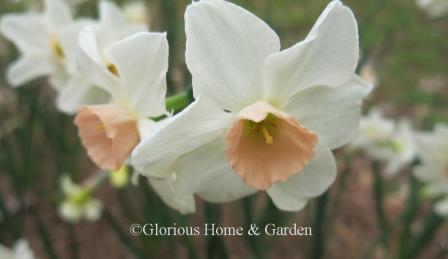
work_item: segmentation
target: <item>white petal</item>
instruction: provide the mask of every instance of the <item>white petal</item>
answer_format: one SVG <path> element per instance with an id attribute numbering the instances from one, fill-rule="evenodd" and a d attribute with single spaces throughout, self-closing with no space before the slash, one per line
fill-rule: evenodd
<path id="1" fill-rule="evenodd" d="M 141 32 L 115 43 L 105 50 L 105 54 L 110 61 L 116 66 L 122 86 L 118 90 L 118 98 L 126 101 L 130 108 L 137 112 L 141 117 L 155 117 L 161 115 L 166 112 L 165 106 L 166 84 L 166 74 L 168 67 L 168 44 L 165 33 L 149 33 Z"/>
<path id="2" fill-rule="evenodd" d="M 98 200 L 93 198 L 91 198 L 91 200 L 86 203 L 84 208 L 85 218 L 89 221 L 97 221 L 101 216 L 101 212 L 102 214 L 103 207 L 102 203 Z"/>
<path id="3" fill-rule="evenodd" d="M 434 209 L 436 213 L 442 216 L 448 216 L 448 198 L 446 198 L 442 200 L 435 203 L 434 205 Z"/>
<path id="4" fill-rule="evenodd" d="M 177 210 L 183 214 L 191 213 L 195 212 L 195 202 L 194 198 L 192 194 L 188 195 L 178 195 L 173 187 L 171 177 L 166 179 L 149 179 L 149 182 L 152 187 L 165 203 L 172 208 Z"/>
<path id="5" fill-rule="evenodd" d="M 126 20 L 122 12 L 118 6 L 114 3 L 109 1 L 100 1 L 99 6 L 99 15 L 102 23 L 106 25 L 112 29 L 113 28 L 117 26 L 121 26 L 122 24 L 126 23 Z"/>
<path id="6" fill-rule="evenodd" d="M 78 195 L 79 193 L 83 191 L 83 188 L 74 182 L 72 180 L 68 175 L 63 175 L 60 180 L 61 189 L 66 196 Z"/>
<path id="7" fill-rule="evenodd" d="M 44 14 L 47 24 L 50 30 L 55 31 L 62 29 L 67 26 L 71 25 L 73 21 L 71 12 L 69 7 L 63 1 L 59 0 L 45 0 L 45 14 Z"/>
<path id="8" fill-rule="evenodd" d="M 14 245 L 14 251 L 15 257 L 3 257 L 6 259 L 6 258 L 25 259 L 33 259 L 35 258 L 33 253 L 27 241 L 23 239 L 19 239 Z M 0 254 L 0 258 L 2 258 L 1 256 L 1 252 Z"/>
<path id="9" fill-rule="evenodd" d="M 47 57 L 43 56 L 23 56 L 11 64 L 8 68 L 7 73 L 7 79 L 9 83 L 13 86 L 19 86 L 30 81 L 39 77 L 46 76 L 50 75 L 55 69 L 55 65 L 52 60 Z"/>
<path id="10" fill-rule="evenodd" d="M 439 197 L 442 195 L 448 195 L 448 179 L 438 179 L 437 181 L 431 182 L 426 183 L 424 187 L 423 186 L 422 196 L 426 198 L 434 198 Z"/>
<path id="11" fill-rule="evenodd" d="M 358 33 L 356 21 L 350 9 L 342 5 L 341 1 L 332 1 L 323 12 L 310 32 L 304 41 L 300 42 L 288 49 L 272 55 L 267 58 L 265 69 L 265 92 L 263 97 L 268 100 L 281 106 L 287 103 L 288 99 L 300 90 L 310 86 L 320 85 L 333 86 L 338 86 L 350 80 L 354 74 L 358 60 L 359 51 L 358 40 Z"/>
<path id="12" fill-rule="evenodd" d="M 92 86 L 90 82 L 81 77 L 77 76 L 78 77 L 72 77 L 68 82 L 62 89 L 59 94 L 57 98 L 57 106 L 59 110 L 63 112 L 68 114 L 72 114 L 76 113 L 79 107 L 83 105 L 103 104 L 108 102 L 110 95 L 105 91 L 99 88 Z"/>
<path id="13" fill-rule="evenodd" d="M 445 178 L 444 174 L 443 173 L 446 168 L 446 161 L 445 163 L 441 163 L 437 161 L 429 162 L 431 161 L 424 161 L 422 165 L 417 166 L 413 168 L 413 172 L 414 174 L 419 180 L 424 181 L 439 181 Z"/>
<path id="14" fill-rule="evenodd" d="M 139 118 L 138 121 L 138 129 L 140 137 L 140 140 L 149 138 L 153 136 L 157 129 L 159 122 L 156 122 L 150 119 L 144 118 Z"/>
<path id="15" fill-rule="evenodd" d="M 434 132 L 435 131 L 437 135 L 443 136 L 443 135 L 447 136 L 448 134 L 448 125 L 438 124 L 435 126 L 435 128 Z M 448 143 L 448 139 L 446 139 L 447 144 Z"/>
<path id="16" fill-rule="evenodd" d="M 254 102 L 260 97 L 262 84 L 262 71 L 264 62 L 267 56 L 280 50 L 280 45 L 278 37 L 273 30 L 260 19 L 244 9 L 226 1 L 218 0 L 205 0 L 191 4 L 185 13 L 187 42 L 186 49 L 186 61 L 189 69 L 194 77 L 198 77 L 203 87 L 193 85 L 195 91 L 198 90 L 214 100 L 219 105 L 228 110 L 235 111 Z"/>
<path id="17" fill-rule="evenodd" d="M 0 28 L 1 32 L 6 38 L 10 40 L 24 53 L 37 55 L 50 55 L 49 40 L 44 21 L 41 15 L 35 14 L 24 14 L 20 15 L 4 15 L 1 20 Z"/>
<path id="18" fill-rule="evenodd" d="M 406 166 L 407 162 L 402 160 L 398 157 L 390 157 L 389 161 L 388 161 L 384 170 L 386 174 L 386 175 L 391 176 L 395 175 L 398 173 Z"/>
<path id="19" fill-rule="evenodd" d="M 76 206 L 73 205 L 69 202 L 63 202 L 59 208 L 58 212 L 60 217 L 66 221 L 71 223 L 75 223 L 79 221 L 82 215 L 82 213 L 81 209 Z"/>
<path id="20" fill-rule="evenodd" d="M 12 250 L 12 249 L 9 248 L 1 244 L 0 245 L 0 257 L 1 259 L 5 259 L 14 258 L 14 254 Z"/>
<path id="21" fill-rule="evenodd" d="M 98 46 L 101 49 L 105 48 L 109 45 L 118 40 L 120 40 L 137 32 L 147 30 L 146 26 L 138 25 L 131 25 L 127 23 L 125 18 L 122 12 L 117 5 L 112 2 L 106 1 L 101 1 L 99 5 L 100 20 L 100 24 L 97 29 Z"/>
<path id="22" fill-rule="evenodd" d="M 232 122 L 235 114 L 226 113 L 209 100 L 204 98 L 200 98 L 186 108 L 181 112 L 173 117 L 166 120 L 160 127 L 157 133 L 151 138 L 143 140 L 133 151 L 131 159 L 132 164 L 140 171 L 146 171 L 142 168 L 153 163 L 169 159 L 175 159 L 180 156 L 220 137 L 224 138 L 225 131 Z"/>
<path id="23" fill-rule="evenodd" d="M 232 169 L 226 159 L 224 140 L 218 139 L 195 150 L 178 159 L 176 166 L 176 180 L 173 187 L 180 193 L 195 193 L 205 200 L 212 202 L 228 202 L 238 199 L 256 192 L 256 190 L 246 185 L 239 176 Z"/>
<path id="24" fill-rule="evenodd" d="M 66 69 L 68 73 L 73 74 L 78 73 L 76 62 L 76 59 L 78 55 L 78 37 L 79 33 L 83 27 L 87 26 L 91 26 L 93 22 L 86 20 L 81 20 L 81 19 L 72 25 L 65 28 L 58 35 L 58 39 L 64 54 L 64 64 Z"/>
<path id="25" fill-rule="evenodd" d="M 294 115 L 299 121 L 303 125 L 308 129 L 314 131 L 318 134 L 319 140 L 323 142 L 332 149 L 342 146 L 355 137 L 358 131 L 361 114 L 361 108 L 362 98 L 366 96 L 371 90 L 371 85 L 362 78 L 355 76 L 346 84 L 336 87 L 320 86 L 316 86 L 305 89 L 296 94 L 285 108 L 286 111 Z"/>
<path id="26" fill-rule="evenodd" d="M 78 40 L 80 49 L 78 57 L 78 66 L 80 74 L 90 81 L 94 85 L 100 87 L 112 94 L 112 95 L 116 93 L 118 88 L 119 83 L 118 79 L 113 76 L 108 70 L 99 52 L 95 32 L 92 27 L 85 27 L 79 34 Z"/>
<path id="27" fill-rule="evenodd" d="M 444 133 L 437 128 L 433 133 L 425 133 L 415 134 L 415 140 L 418 148 L 418 152 L 424 164 L 430 165 L 443 164 L 447 162 L 446 151 L 448 148 L 448 134 L 442 134 Z"/>
<path id="28" fill-rule="evenodd" d="M 267 192 L 276 206 L 280 209 L 288 211 L 296 211 L 302 209 L 306 204 L 307 199 L 318 196 L 328 189 L 335 179 L 337 174 L 337 170 L 334 158 L 329 148 L 322 144 L 318 144 L 315 155 L 309 164 L 303 171 L 299 172 L 283 183 L 275 183 Z"/>

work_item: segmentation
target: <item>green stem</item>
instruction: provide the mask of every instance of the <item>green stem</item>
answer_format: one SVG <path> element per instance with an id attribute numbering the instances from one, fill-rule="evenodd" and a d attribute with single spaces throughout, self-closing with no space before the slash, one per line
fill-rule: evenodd
<path id="1" fill-rule="evenodd" d="M 351 172 L 350 163 L 351 159 L 351 155 L 349 154 L 345 154 L 344 159 L 344 171 L 343 171 L 338 184 L 336 193 L 334 198 L 333 199 L 332 205 L 329 214 L 328 232 L 327 230 L 328 236 L 330 236 L 334 231 L 334 230 L 337 214 L 338 216 L 341 206 L 341 202 L 343 195 L 346 190 L 347 181 L 349 177 Z"/>
<path id="2" fill-rule="evenodd" d="M 0 195 L 0 211 L 6 226 L 10 229 L 13 239 L 16 240 L 19 238 L 19 230 L 16 223 L 11 216 L 3 201 L 3 199 Z"/>
<path id="3" fill-rule="evenodd" d="M 382 190 L 383 184 L 383 180 L 380 169 L 380 164 L 375 162 L 374 161 L 373 167 L 374 187 L 373 185 L 374 191 L 374 195 L 375 207 L 376 215 L 380 232 L 384 234 L 386 234 L 387 230 L 387 222 L 384 210 L 384 205 L 383 188 Z M 384 238 L 380 238 L 385 242 L 383 242 L 383 246 L 387 249 L 387 243 Z"/>
<path id="4" fill-rule="evenodd" d="M 228 257 L 226 249 L 221 236 L 206 236 L 206 248 L 207 246 L 206 254 L 206 258 L 210 259 L 219 258 L 223 259 Z M 219 209 L 212 206 L 218 206 L 207 203 L 204 206 L 205 222 L 209 224 L 214 224 L 212 223 L 219 224 Z"/>
<path id="5" fill-rule="evenodd" d="M 58 258 L 53 247 L 53 243 L 46 228 L 44 223 L 37 212 L 36 212 L 34 208 L 30 209 L 32 216 L 33 220 L 34 220 L 37 227 L 37 230 L 41 238 L 41 240 L 49 258 L 52 259 L 56 259 Z"/>
<path id="6" fill-rule="evenodd" d="M 416 178 L 411 174 L 410 181 L 410 192 L 407 200 L 405 209 L 402 215 L 402 229 L 399 236 L 399 241 L 398 258 L 405 259 L 407 254 L 409 237 L 411 237 L 411 225 L 419 206 L 419 199 L 418 195 L 419 189 L 419 184 Z"/>
<path id="7" fill-rule="evenodd" d="M 168 112 L 172 112 L 175 114 L 181 111 L 187 106 L 189 105 L 190 101 L 190 94 L 189 92 L 185 92 L 180 94 L 168 97 L 166 100 L 166 107 L 168 111 Z"/>
<path id="8" fill-rule="evenodd" d="M 253 209 L 251 205 L 252 201 L 250 197 L 247 197 L 242 200 L 243 212 L 244 212 L 245 224 L 246 229 L 249 229 L 250 225 L 254 223 L 254 218 L 252 213 Z M 252 235 L 245 238 L 252 251 L 252 253 L 255 259 L 256 258 L 262 259 L 264 258 L 262 246 L 260 246 L 260 243 L 256 235 Z"/>
<path id="9" fill-rule="evenodd" d="M 266 204 L 261 214 L 261 218 L 260 216 L 258 221 L 257 219 L 258 226 L 264 226 L 270 223 L 275 222 L 282 222 L 282 216 L 280 212 L 273 203 L 271 199 L 269 199 L 271 198 L 267 199 Z"/>
<path id="10" fill-rule="evenodd" d="M 83 184 L 85 188 L 86 188 L 91 192 L 93 193 L 94 192 L 108 179 L 110 172 L 104 171 L 98 171 L 92 176 L 87 179 L 86 180 Z"/>
<path id="11" fill-rule="evenodd" d="M 191 237 L 186 235 L 181 237 L 183 242 L 185 245 L 188 251 L 188 258 L 193 259 L 198 258 L 198 255 L 195 248 L 193 243 Z M 187 220 L 186 216 L 180 214 L 176 212 L 173 217 L 175 221 L 175 222 L 179 222 L 181 225 L 185 226 L 189 224 L 188 220 Z"/>
<path id="12" fill-rule="evenodd" d="M 405 258 L 411 259 L 412 258 L 417 258 L 422 251 L 430 241 L 432 241 L 439 227 L 445 220 L 434 212 L 433 212 L 426 217 L 421 231 L 412 243 L 412 244 L 407 251 Z"/>
<path id="13" fill-rule="evenodd" d="M 69 245 L 70 247 L 69 248 L 71 256 L 71 259 L 78 259 L 79 257 L 79 250 L 76 234 L 73 225 L 69 224 L 66 225 L 66 226 L 69 233 L 70 245 Z"/>
<path id="14" fill-rule="evenodd" d="M 399 221 L 401 220 L 401 217 L 396 218 L 391 224 L 387 225 L 386 230 L 385 228 L 384 232 L 379 233 L 378 237 L 372 242 L 364 254 L 362 258 L 364 259 L 368 259 L 372 257 L 373 253 L 378 245 L 386 243 L 395 226 L 397 226 Z"/>
<path id="15" fill-rule="evenodd" d="M 314 227 L 313 244 L 311 254 L 312 256 L 309 258 L 318 259 L 322 258 L 325 252 L 325 242 L 326 240 L 324 231 L 325 229 L 326 208 L 326 205 L 328 201 L 328 192 L 326 192 L 317 198 L 317 205 L 314 218 L 314 224 L 313 229 Z"/>
<path id="16" fill-rule="evenodd" d="M 118 223 L 114 218 L 111 213 L 107 210 L 105 210 L 104 213 L 104 217 L 108 223 L 114 231 L 120 240 L 136 258 L 142 259 L 146 258 L 145 255 L 140 252 L 134 245 L 129 238 L 129 235 L 125 234 Z"/>

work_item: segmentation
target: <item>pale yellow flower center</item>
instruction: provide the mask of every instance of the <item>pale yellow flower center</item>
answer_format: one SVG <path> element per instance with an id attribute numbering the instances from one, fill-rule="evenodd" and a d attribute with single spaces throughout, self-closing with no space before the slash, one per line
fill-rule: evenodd
<path id="1" fill-rule="evenodd" d="M 61 45 L 59 41 L 56 37 L 52 36 L 51 36 L 49 40 L 50 42 L 50 50 L 54 58 L 61 63 L 63 63 L 65 59 L 65 55 Z"/>

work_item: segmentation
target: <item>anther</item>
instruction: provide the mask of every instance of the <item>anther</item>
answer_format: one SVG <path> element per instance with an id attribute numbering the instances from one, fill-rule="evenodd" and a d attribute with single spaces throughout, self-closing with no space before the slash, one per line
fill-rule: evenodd
<path id="1" fill-rule="evenodd" d="M 261 125 L 261 130 L 267 144 L 273 144 L 273 138 L 270 134 L 266 127 L 263 125 L 262 127 Z"/>

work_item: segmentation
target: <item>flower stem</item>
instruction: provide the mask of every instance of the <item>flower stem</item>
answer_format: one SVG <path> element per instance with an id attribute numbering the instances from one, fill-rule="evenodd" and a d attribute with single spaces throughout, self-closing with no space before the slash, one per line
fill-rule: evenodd
<path id="1" fill-rule="evenodd" d="M 189 105 L 190 101 L 190 94 L 189 92 L 185 92 L 180 94 L 168 97 L 166 100 L 166 107 L 169 112 L 173 112 L 175 114 L 181 111 L 187 106 Z"/>
<path id="2" fill-rule="evenodd" d="M 434 212 L 433 212 L 425 218 L 422 229 L 421 231 L 407 251 L 405 258 L 417 258 L 422 251 L 425 246 L 432 241 L 436 233 L 444 219 L 438 215 Z"/>
<path id="3" fill-rule="evenodd" d="M 212 259 L 215 258 L 228 258 L 227 252 L 221 236 L 207 236 L 206 239 L 206 248 L 207 246 L 206 254 L 206 258 Z M 219 209 L 216 205 L 212 205 L 205 202 L 204 209 L 204 215 L 205 223 L 214 224 L 212 223 L 219 224 Z"/>
<path id="4" fill-rule="evenodd" d="M 323 257 L 325 252 L 325 242 L 326 240 L 324 230 L 325 230 L 326 206 L 328 199 L 328 192 L 326 192 L 317 198 L 317 205 L 314 218 L 314 222 L 313 226 L 314 230 L 313 241 L 313 245 L 310 258 L 319 259 Z"/>
<path id="5" fill-rule="evenodd" d="M 105 209 L 104 213 L 104 217 L 108 223 L 115 232 L 117 236 L 120 240 L 129 250 L 135 257 L 141 259 L 146 258 L 134 245 L 129 238 L 129 236 L 123 232 L 120 226 L 109 211 Z"/>
<path id="6" fill-rule="evenodd" d="M 381 175 L 380 166 L 380 164 L 375 162 L 373 165 L 374 188 L 374 192 L 375 208 L 377 218 L 379 229 L 382 234 L 383 238 L 381 238 L 381 239 L 383 243 L 382 244 L 387 250 L 387 243 L 384 237 L 385 234 L 386 236 L 387 230 L 387 224 L 388 224 L 386 219 L 384 209 L 383 184 L 383 179 Z"/>
<path id="7" fill-rule="evenodd" d="M 328 224 L 328 228 L 327 235 L 329 236 L 333 234 L 334 232 L 335 225 L 337 216 L 339 213 L 341 207 L 341 203 L 344 194 L 347 189 L 346 186 L 351 173 L 350 160 L 351 162 L 352 155 L 350 154 L 345 154 L 344 157 L 344 169 L 341 175 L 337 186 L 336 193 L 333 199 L 333 201 L 329 210 Z"/>
<path id="8" fill-rule="evenodd" d="M 247 197 L 242 200 L 243 212 L 244 212 L 245 224 L 246 229 L 249 229 L 250 225 L 254 223 L 254 218 L 252 213 L 252 209 L 253 209 L 251 205 L 252 203 L 251 197 Z M 256 258 L 263 259 L 264 257 L 263 250 L 263 246 L 260 246 L 260 243 L 255 235 L 250 235 L 252 236 L 249 236 L 245 239 L 250 247 L 252 251 L 252 253 L 255 259 Z"/>
<path id="9" fill-rule="evenodd" d="M 35 210 L 36 209 L 32 208 L 30 210 L 32 217 L 35 222 L 39 235 L 41 238 L 42 243 L 47 253 L 48 258 L 51 259 L 57 259 L 58 257 L 55 252 L 53 245 L 53 243 L 46 228 L 44 223 L 39 215 Z"/>
<path id="10" fill-rule="evenodd" d="M 419 200 L 418 193 L 420 185 L 415 177 L 411 174 L 410 181 L 410 192 L 407 200 L 405 209 L 402 215 L 402 229 L 399 236 L 399 243 L 398 258 L 406 258 L 407 253 L 409 244 L 408 243 L 409 238 L 411 235 L 411 225 L 414 217 L 418 209 L 419 205 Z"/>

